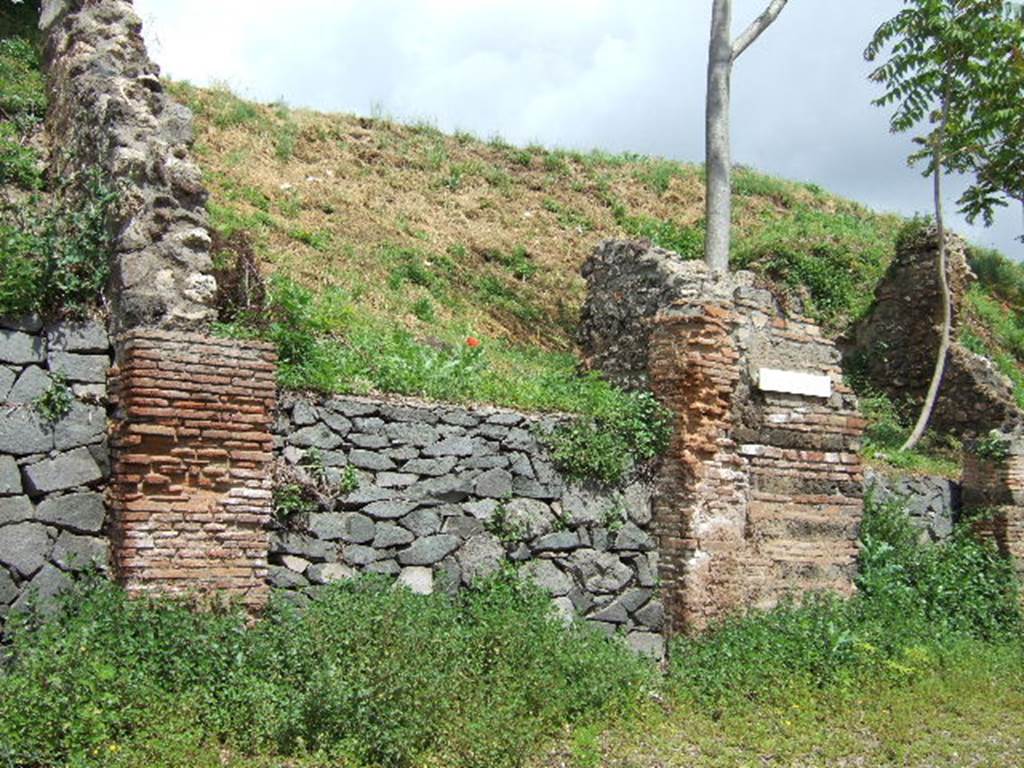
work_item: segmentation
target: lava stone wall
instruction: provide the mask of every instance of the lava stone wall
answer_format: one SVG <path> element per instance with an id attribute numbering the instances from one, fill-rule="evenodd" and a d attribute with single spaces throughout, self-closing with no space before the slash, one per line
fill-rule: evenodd
<path id="1" fill-rule="evenodd" d="M 865 473 L 866 496 L 880 504 L 895 503 L 905 510 L 911 522 L 919 529 L 926 540 L 934 542 L 942 541 L 951 535 L 955 525 L 961 519 L 962 503 L 962 486 L 960 482 L 941 476 L 889 474 L 869 469 Z"/>
<path id="2" fill-rule="evenodd" d="M 110 343 L 102 322 L 69 321 L 45 325 L 36 318 L 0 319 L 0 629 L 8 612 L 26 609 L 32 602 L 44 603 L 65 588 L 74 576 L 87 568 L 108 568 L 108 530 L 102 492 L 110 470 L 107 437 L 107 373 L 111 363 Z M 42 406 L 49 397 L 51 410 Z"/>
<path id="3" fill-rule="evenodd" d="M 211 338 L 197 334 L 137 329 L 118 338 L 118 365 L 113 380 L 115 410 L 113 446 L 114 467 L 110 497 L 116 572 L 129 591 L 213 595 L 238 599 L 252 607 L 259 607 L 266 599 L 267 526 L 271 508 L 270 466 L 272 438 L 269 431 L 276 398 L 276 358 L 270 344 Z"/>
<path id="4" fill-rule="evenodd" d="M 663 607 L 659 595 L 657 542 L 651 533 L 650 486 L 640 479 L 617 491 L 574 484 L 562 477 L 537 439 L 537 431 L 551 428 L 556 419 L 489 407 L 465 407 L 396 399 L 336 397 L 324 399 L 290 398 L 282 405 L 277 424 L 278 492 L 290 482 L 320 487 L 314 510 L 279 518 L 271 538 L 270 583 L 301 605 L 324 584 L 366 572 L 391 575 L 415 591 L 456 590 L 511 564 L 552 594 L 556 607 L 568 618 L 576 614 L 609 633 L 621 632 L 635 649 L 658 656 L 662 654 Z"/>

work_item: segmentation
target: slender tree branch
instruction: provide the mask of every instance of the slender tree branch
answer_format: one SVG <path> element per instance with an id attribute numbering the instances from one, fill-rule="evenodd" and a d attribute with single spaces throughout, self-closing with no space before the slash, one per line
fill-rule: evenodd
<path id="1" fill-rule="evenodd" d="M 945 369 L 945 364 L 950 344 L 952 324 L 952 312 L 950 291 L 947 276 L 947 253 L 943 211 L 941 182 L 944 166 L 944 159 L 943 155 L 945 136 L 949 118 L 949 97 L 947 86 L 943 98 L 940 122 L 934 138 L 934 156 L 933 187 L 936 225 L 938 238 L 938 252 L 937 265 L 943 317 L 940 335 L 940 342 L 929 387 L 917 421 L 911 434 L 900 450 L 905 451 L 914 449 L 925 433 L 935 407 Z"/>
<path id="2" fill-rule="evenodd" d="M 774 22 L 787 4 L 788 0 L 772 0 L 764 12 L 751 23 L 735 40 L 732 45 L 732 56 L 733 62 Z"/>

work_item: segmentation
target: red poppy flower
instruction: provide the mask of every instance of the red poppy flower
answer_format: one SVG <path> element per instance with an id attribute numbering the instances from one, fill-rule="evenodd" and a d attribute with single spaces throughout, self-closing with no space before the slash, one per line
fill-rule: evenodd
<path id="1" fill-rule="evenodd" d="M 472 336 L 467 338 L 466 342 L 469 347 L 474 348 L 480 346 L 480 340 Z"/>

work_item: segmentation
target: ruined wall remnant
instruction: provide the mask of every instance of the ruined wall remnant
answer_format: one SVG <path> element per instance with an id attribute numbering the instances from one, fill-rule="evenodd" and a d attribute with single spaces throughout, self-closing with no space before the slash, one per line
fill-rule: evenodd
<path id="1" fill-rule="evenodd" d="M 119 339 L 119 361 L 112 385 L 117 412 L 113 439 L 114 469 L 110 498 L 114 530 L 114 557 L 117 574 L 129 590 L 187 593 L 213 593 L 236 597 L 251 605 L 259 605 L 266 599 L 267 533 L 272 497 L 269 473 L 272 444 L 270 428 L 276 395 L 274 354 L 270 345 L 238 345 L 231 341 L 179 332 L 136 330 Z"/>
<path id="2" fill-rule="evenodd" d="M 849 366 L 864 375 L 873 387 L 886 394 L 897 404 L 909 404 L 913 410 L 921 406 L 930 383 L 941 335 L 942 311 L 937 266 L 937 233 L 930 227 L 900 243 L 896 256 L 876 290 L 873 308 L 841 344 Z M 971 438 L 995 428 L 1010 428 L 1022 421 L 1022 414 L 1016 403 L 1012 384 L 991 362 L 954 341 L 951 346 L 937 403 L 930 423 L 934 428 Z M 974 277 L 966 262 L 966 242 L 954 235 L 949 235 L 947 246 L 947 277 L 952 295 L 954 338 L 961 323 L 961 311 L 966 291 Z"/>
<path id="3" fill-rule="evenodd" d="M 211 338 L 207 333 L 216 316 L 204 187 L 200 171 L 189 156 L 192 137 L 191 113 L 167 95 L 141 38 L 141 23 L 128 0 L 43 0 L 41 20 L 49 101 L 46 128 L 51 148 L 51 175 L 71 182 L 73 192 L 88 199 L 96 179 L 116 192 L 117 200 L 106 215 L 111 244 L 110 324 L 114 332 L 116 410 L 111 415 L 113 465 L 103 532 L 109 534 L 115 575 L 132 591 L 220 592 L 258 606 L 266 596 L 267 524 L 270 513 L 271 418 L 276 394 L 274 357 L 265 344 Z M 106 367 L 102 368 L 95 384 L 106 385 Z M 63 356 L 71 363 L 82 364 L 77 353 Z M 71 457 L 85 457 L 84 447 Z"/>
<path id="4" fill-rule="evenodd" d="M 49 95 L 47 126 L 52 146 L 51 173 L 66 180 L 98 170 L 106 182 L 117 190 L 119 198 L 110 213 L 113 321 L 116 330 L 138 327 L 199 328 L 216 317 L 211 303 L 217 286 L 211 274 L 210 245 L 201 172 L 189 157 L 192 134 L 190 111 L 165 95 L 157 67 L 149 59 L 140 33 L 141 23 L 128 0 L 44 0 L 41 22 L 45 42 L 44 59 Z"/>
<path id="5" fill-rule="evenodd" d="M 937 542 L 948 538 L 953 532 L 954 527 L 961 517 L 962 509 L 962 483 L 942 476 L 886 473 L 869 468 L 865 473 L 865 494 L 878 504 L 898 504 L 906 513 L 911 523 L 921 532 L 923 541 Z"/>
<path id="6" fill-rule="evenodd" d="M 654 513 L 667 618 L 673 631 L 694 631 L 737 609 L 773 606 L 783 595 L 823 589 L 851 593 L 857 553 L 856 541 L 862 512 L 863 470 L 858 453 L 864 422 L 856 413 L 855 400 L 843 382 L 837 350 L 812 323 L 798 317 L 785 317 L 769 292 L 757 289 L 749 273 L 713 277 L 700 262 L 681 262 L 676 255 L 634 244 L 604 243 L 584 270 L 592 287 L 587 306 L 586 357 L 624 380 L 640 380 L 639 359 L 631 350 L 647 349 L 647 377 L 654 394 L 675 413 L 675 435 L 656 482 Z M 643 288 L 638 301 L 623 289 L 638 280 L 630 275 L 635 263 Z M 659 295 L 675 299 L 654 312 L 648 299 Z M 625 361 L 616 358 L 616 348 L 630 350 Z M 619 342 L 628 333 L 630 344 Z"/>
<path id="7" fill-rule="evenodd" d="M 34 317 L 16 319 L 0 317 L 0 632 L 8 612 L 26 609 L 33 603 L 42 604 L 69 585 L 73 577 L 92 568 L 108 568 L 108 525 L 102 493 L 110 468 L 107 438 L 106 379 L 111 362 L 111 345 L 103 325 L 94 321 L 68 321 L 46 324 Z"/>
<path id="8" fill-rule="evenodd" d="M 610 240 L 601 243 L 583 266 L 582 273 L 588 284 L 588 295 L 582 310 L 577 337 L 587 368 L 601 371 L 613 382 L 628 389 L 645 388 L 648 383 L 648 350 L 653 318 L 660 310 L 674 302 L 699 297 L 717 281 L 698 261 L 685 261 L 668 251 L 639 242 Z M 753 286 L 753 275 L 741 272 L 737 278 Z"/>
<path id="9" fill-rule="evenodd" d="M 968 453 L 965 459 L 963 473 L 963 505 L 965 513 L 979 516 L 974 528 L 980 535 L 994 543 L 1002 554 L 1013 559 L 1020 577 L 1024 579 L 1024 438 L 1018 432 L 1003 435 L 994 454 L 984 455 L 976 452 Z"/>
<path id="10" fill-rule="evenodd" d="M 271 538 L 270 583 L 301 605 L 327 583 L 369 572 L 393 576 L 416 591 L 455 590 L 475 584 L 503 567 L 518 566 L 522 575 L 551 593 L 556 608 L 567 620 L 575 615 L 609 634 L 620 632 L 634 649 L 656 656 L 663 654 L 663 606 L 659 594 L 657 546 L 651 531 L 650 485 L 639 479 L 618 490 L 575 484 L 562 476 L 534 431 L 549 426 L 553 418 L 485 406 L 465 407 L 404 399 L 337 396 L 327 398 L 289 397 L 280 411 L 276 430 L 283 473 L 294 482 L 319 477 L 323 491 L 309 508 L 281 519 Z"/>

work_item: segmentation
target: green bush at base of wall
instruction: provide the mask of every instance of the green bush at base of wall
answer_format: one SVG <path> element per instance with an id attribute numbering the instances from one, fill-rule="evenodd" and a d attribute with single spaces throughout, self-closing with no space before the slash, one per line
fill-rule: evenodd
<path id="1" fill-rule="evenodd" d="M 868 501 L 861 532 L 862 550 L 856 596 L 846 601 L 830 595 L 811 596 L 799 604 L 784 604 L 773 611 L 732 618 L 702 637 L 677 641 L 672 650 L 672 686 L 678 695 L 701 702 L 756 701 L 785 697 L 791 691 L 810 688 L 846 690 L 870 680 L 900 681 L 941 668 L 973 645 L 1008 645 L 1020 648 L 1024 621 L 1013 563 L 999 555 L 991 543 L 978 541 L 964 522 L 947 541 L 934 545 L 921 542 L 920 534 L 900 507 Z"/>
<path id="2" fill-rule="evenodd" d="M 899 686 L 954 665 L 961 654 L 1019 657 L 1024 650 L 1018 592 L 1011 565 L 962 528 L 943 545 L 924 545 L 900 509 L 870 505 L 863 527 L 859 595 L 847 601 L 821 596 L 726 622 L 703 636 L 673 642 L 670 675 L 659 684 L 652 664 L 631 654 L 621 643 L 580 625 L 564 626 L 546 596 L 505 573 L 455 599 L 443 595 L 417 596 L 375 576 L 325 588 L 302 616 L 281 602 L 253 626 L 231 611 L 197 613 L 169 600 L 128 599 L 120 589 L 101 581 L 71 597 L 49 624 L 17 627 L 0 672 L 0 765 L 98 767 L 273 766 L 381 765 L 518 766 L 567 725 L 620 723 L 653 693 L 673 705 L 728 712 L 759 702 L 788 702 L 811 691 L 835 691 L 840 697 L 880 685 Z"/>
<path id="3" fill-rule="evenodd" d="M 119 588 L 101 583 L 66 602 L 64 612 L 45 627 L 14 631 L 10 666 L 0 673 L 0 764 L 102 766 L 141 764 L 140 755 L 166 745 L 152 765 L 186 764 L 192 751 L 222 745 L 225 753 L 239 755 L 323 756 L 343 765 L 403 766 L 428 764 L 490 767 L 519 765 L 539 740 L 555 735 L 564 724 L 630 707 L 654 685 L 654 665 L 633 655 L 623 644 L 580 625 L 565 626 L 546 596 L 509 575 L 502 575 L 454 600 L 443 594 L 420 596 L 373 576 L 326 588 L 302 616 L 280 603 L 252 627 L 235 612 L 195 613 L 173 602 L 126 598 Z"/>

